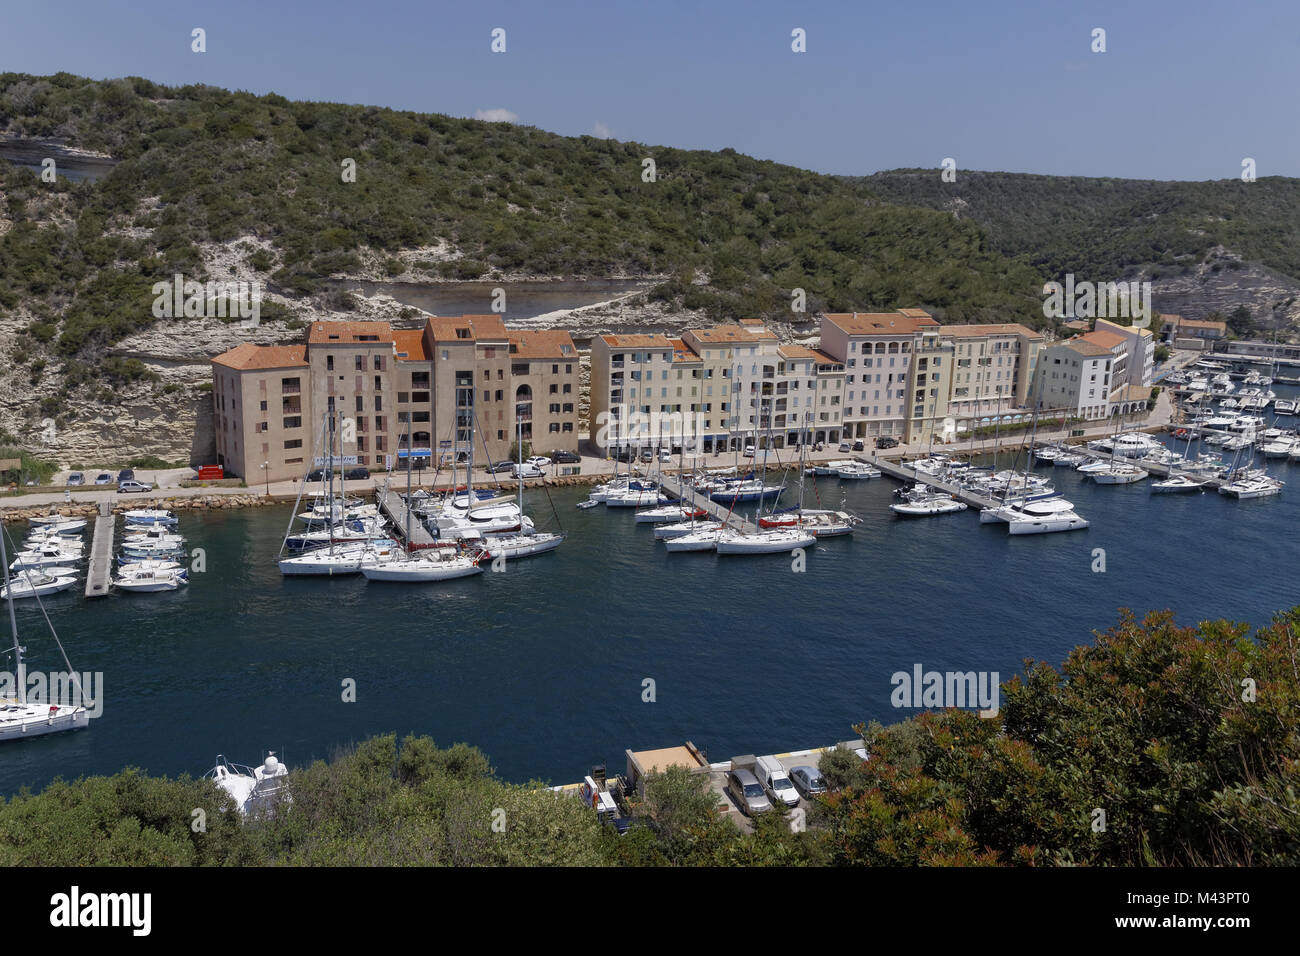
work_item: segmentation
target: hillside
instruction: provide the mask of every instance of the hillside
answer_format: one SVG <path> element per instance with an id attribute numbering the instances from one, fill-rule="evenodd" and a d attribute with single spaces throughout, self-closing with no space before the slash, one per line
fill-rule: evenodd
<path id="1" fill-rule="evenodd" d="M 1235 178 L 1208 182 L 1173 182 L 958 171 L 956 183 L 943 183 L 937 170 L 895 170 L 847 180 L 882 200 L 949 211 L 958 218 L 977 222 L 987 234 L 992 248 L 1008 256 L 1023 257 L 1042 273 L 1056 279 L 1070 272 L 1096 282 L 1141 276 L 1152 281 L 1156 308 L 1200 318 L 1211 311 L 1226 312 L 1245 304 L 1262 326 L 1294 324 L 1300 316 L 1300 180 L 1271 176 L 1247 183 Z"/>
<path id="2" fill-rule="evenodd" d="M 371 309 L 322 281 L 331 276 L 430 281 L 628 276 L 655 280 L 647 305 L 669 323 L 674 315 L 788 318 L 791 289 L 806 289 L 808 311 L 923 306 L 952 321 L 1008 319 L 1042 323 L 1037 272 L 988 250 L 980 228 L 942 213 L 872 200 L 844 180 L 738 155 L 553 135 L 539 129 L 368 107 L 302 102 L 199 86 L 168 88 L 137 78 L 96 82 L 66 74 L 47 77 L 1 74 L 0 135 L 17 151 L 29 140 L 47 140 L 116 165 L 98 181 L 45 183 L 30 169 L 0 161 L 0 350 L 25 373 L 8 385 L 0 425 L 30 436 L 51 418 L 78 454 L 122 445 L 171 458 L 186 452 L 206 401 L 193 377 L 116 354 L 114 347 L 132 334 L 174 335 L 151 316 L 152 283 L 181 271 L 187 278 L 263 280 L 267 289 L 261 336 L 293 338 L 305 318 Z M 215 348 L 230 339 L 205 326 L 201 337 Z M 656 181 L 643 182 L 643 158 L 655 160 Z M 344 160 L 355 160 L 355 182 L 344 182 Z M 203 355 L 181 356 L 200 369 Z"/>

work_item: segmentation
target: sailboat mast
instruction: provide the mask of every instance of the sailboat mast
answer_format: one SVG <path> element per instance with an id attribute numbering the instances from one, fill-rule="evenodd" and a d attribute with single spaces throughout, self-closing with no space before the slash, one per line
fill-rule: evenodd
<path id="1" fill-rule="evenodd" d="M 15 658 L 15 670 L 18 687 L 18 698 L 20 704 L 26 704 L 26 679 L 14 608 L 14 600 L 8 560 L 5 545 L 5 532 L 2 524 L 0 524 L 0 562 L 4 568 L 4 581 L 13 642 L 13 646 Z"/>
<path id="2" fill-rule="evenodd" d="M 407 445 L 407 494 L 405 503 L 406 509 L 406 523 L 405 546 L 406 557 L 410 558 L 411 526 L 411 516 L 413 508 L 411 482 L 411 477 L 413 462 L 411 455 L 413 451 L 411 440 L 411 415 L 408 411 Z"/>

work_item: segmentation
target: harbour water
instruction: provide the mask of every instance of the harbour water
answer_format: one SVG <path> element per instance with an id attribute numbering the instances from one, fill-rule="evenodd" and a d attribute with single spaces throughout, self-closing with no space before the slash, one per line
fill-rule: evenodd
<path id="1" fill-rule="evenodd" d="M 897 482 L 817 480 L 823 507 L 846 507 L 865 518 L 855 536 L 820 542 L 797 574 L 788 556 L 729 558 L 710 553 L 669 555 L 629 510 L 576 509 L 582 489 L 550 491 L 570 539 L 557 551 L 469 579 L 419 586 L 367 584 L 363 578 L 283 579 L 273 562 L 290 513 L 288 507 L 182 515 L 180 530 L 207 565 L 180 592 L 84 600 L 77 589 L 46 601 L 75 668 L 105 674 L 104 711 L 89 730 L 7 745 L 0 755 L 0 793 L 133 765 L 157 774 L 202 773 L 219 753 L 250 763 L 271 748 L 294 767 L 378 732 L 429 734 L 442 745 L 464 740 L 482 748 L 508 780 L 575 781 L 600 761 L 621 768 L 623 748 L 651 748 L 694 740 L 714 759 L 822 745 L 852 736 L 851 724 L 871 718 L 891 723 L 915 712 L 891 706 L 891 674 L 913 669 L 996 671 L 1004 681 L 1030 657 L 1059 665 L 1069 650 L 1115 622 L 1118 608 L 1173 609 L 1182 624 L 1220 616 L 1257 625 L 1300 601 L 1296 529 L 1300 527 L 1300 465 L 1269 463 L 1290 484 L 1279 497 L 1238 502 L 1217 494 L 1153 495 L 1146 485 L 1098 486 L 1066 468 L 1042 469 L 1092 524 L 1085 532 L 1011 538 L 1002 524 L 980 525 L 974 511 L 928 519 L 900 520 L 887 511 Z M 34 602 L 20 602 L 19 617 L 31 669 L 62 669 Z M 527 506 L 543 526 L 551 511 L 541 491 L 529 493 Z M 356 702 L 343 702 L 345 680 L 356 680 Z M 1105 549 L 1105 572 L 1094 572 L 1095 549 Z"/>

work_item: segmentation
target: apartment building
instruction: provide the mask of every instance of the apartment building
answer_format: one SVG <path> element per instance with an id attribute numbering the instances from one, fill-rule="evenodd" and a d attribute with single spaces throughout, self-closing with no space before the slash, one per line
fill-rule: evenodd
<path id="1" fill-rule="evenodd" d="M 500 316 L 429 317 L 421 329 L 393 330 L 386 322 L 314 321 L 303 345 L 270 347 L 242 344 L 213 359 L 214 415 L 218 461 L 231 474 L 253 482 L 269 474 L 271 481 L 300 477 L 310 463 L 325 456 L 321 422 L 330 411 L 340 416 L 334 440 L 335 452 L 373 471 L 400 467 L 405 450 L 449 464 L 455 452 L 468 457 L 472 421 L 476 461 L 505 459 L 515 439 L 517 416 L 522 415 L 526 439 L 545 449 L 577 450 L 578 357 L 569 333 L 544 330 L 509 335 Z"/>
<path id="2" fill-rule="evenodd" d="M 607 454 L 623 448 L 646 448 L 655 444 L 654 434 L 663 418 L 670 413 L 669 383 L 673 367 L 674 342 L 666 336 L 658 334 L 599 335 L 593 339 L 591 349 L 591 438 L 599 453 Z"/>
<path id="3" fill-rule="evenodd" d="M 1153 380 L 1154 362 L 1155 338 L 1150 329 L 1123 325 L 1098 318 L 1092 334 L 1101 333 L 1121 337 L 1125 344 L 1125 374 L 1122 378 L 1117 374 L 1112 374 L 1112 388 L 1118 387 L 1121 383 L 1132 386 L 1149 388 Z"/>
<path id="4" fill-rule="evenodd" d="M 1012 323 L 988 325 L 949 325 L 941 327 L 941 334 L 953 342 L 955 367 L 952 372 L 949 413 L 956 418 L 988 417 L 1006 410 L 1031 405 L 1030 391 L 1039 354 L 1044 344 L 1044 336 L 1022 325 Z"/>
<path id="5" fill-rule="evenodd" d="M 570 333 L 562 330 L 508 331 L 510 377 L 516 415 L 516 433 L 506 429 L 505 439 L 513 440 L 517 432 L 522 432 L 522 440 L 536 453 L 546 454 L 558 450 L 573 452 L 578 451 L 577 412 L 579 397 L 579 357 Z"/>
<path id="6" fill-rule="evenodd" d="M 1211 350 L 1227 337 L 1227 327 L 1225 322 L 1214 320 L 1196 320 L 1188 319 L 1176 314 L 1164 314 L 1159 317 L 1161 322 L 1160 335 L 1161 341 L 1179 348 Z"/>
<path id="7" fill-rule="evenodd" d="M 843 438 L 852 440 L 884 435 L 905 436 L 909 419 L 916 419 L 911 359 L 922 329 L 939 329 L 939 323 L 921 309 L 906 309 L 891 313 L 857 313 L 827 314 L 822 318 L 820 349 L 844 365 Z"/>
<path id="8" fill-rule="evenodd" d="M 1116 358 L 1115 350 L 1091 339 L 1089 336 L 1079 336 L 1046 347 L 1040 354 L 1032 394 L 1037 397 L 1044 412 L 1060 412 L 1068 416 L 1092 420 L 1109 416 L 1113 364 Z"/>
<path id="9" fill-rule="evenodd" d="M 911 375 L 907 383 L 908 399 L 905 408 L 905 439 L 910 443 L 940 439 L 948 430 L 949 406 L 954 368 L 955 344 L 951 338 L 943 334 L 943 327 L 920 327 L 913 345 Z"/>
<path id="10" fill-rule="evenodd" d="M 276 481 L 298 477 L 304 472 L 304 460 L 313 453 L 313 425 L 310 413 L 310 368 L 305 344 L 269 347 L 242 344 L 213 359 L 213 416 L 217 462 L 230 474 L 252 481 Z"/>

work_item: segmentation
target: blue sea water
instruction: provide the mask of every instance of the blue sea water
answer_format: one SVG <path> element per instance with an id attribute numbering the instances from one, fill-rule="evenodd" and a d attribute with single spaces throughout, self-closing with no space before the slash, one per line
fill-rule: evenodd
<path id="1" fill-rule="evenodd" d="M 429 734 L 442 745 L 464 740 L 481 747 L 506 779 L 573 782 L 598 762 L 622 769 L 624 749 L 656 748 L 693 740 L 714 759 L 818 746 L 851 737 L 853 723 L 870 719 L 892 722 L 915 712 L 891 706 L 891 674 L 913 669 L 997 671 L 1004 681 L 1029 657 L 1059 664 L 1071 648 L 1116 622 L 1118 608 L 1173 609 L 1182 624 L 1222 617 L 1262 625 L 1278 610 L 1300 604 L 1296 530 L 1300 527 L 1300 465 L 1270 465 L 1292 484 L 1277 498 L 1238 502 L 1217 494 L 1157 496 L 1146 485 L 1098 486 L 1063 468 L 1050 469 L 1053 480 L 1092 525 L 1084 532 L 1011 538 L 1002 525 L 980 525 L 974 511 L 913 521 L 889 513 L 895 481 L 817 482 L 823 505 L 846 506 L 866 519 L 854 537 L 823 541 L 808 555 L 805 573 L 794 573 L 788 555 L 745 558 L 666 553 L 628 510 L 575 509 L 585 490 L 551 491 L 569 540 L 558 551 L 469 579 L 424 586 L 368 584 L 363 578 L 283 579 L 273 562 L 290 513 L 287 507 L 182 516 L 180 530 L 206 553 L 207 568 L 182 592 L 84 600 L 78 591 L 48 599 L 51 616 L 77 670 L 104 673 L 104 714 L 86 731 L 8 744 L 0 751 L 0 793 L 133 765 L 167 775 L 208 770 L 217 753 L 252 764 L 269 748 L 295 767 L 378 732 Z M 32 602 L 21 602 L 18 619 L 32 668 L 61 669 L 57 651 Z M 530 491 L 527 508 L 540 519 L 551 515 L 546 495 Z M 1097 548 L 1105 550 L 1105 573 L 1092 571 Z M 342 700 L 347 679 L 356 681 L 356 702 Z M 654 702 L 643 701 L 644 680 L 654 680 Z"/>

